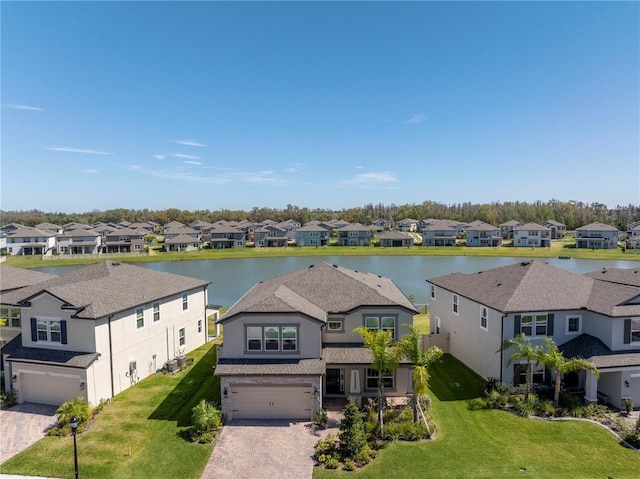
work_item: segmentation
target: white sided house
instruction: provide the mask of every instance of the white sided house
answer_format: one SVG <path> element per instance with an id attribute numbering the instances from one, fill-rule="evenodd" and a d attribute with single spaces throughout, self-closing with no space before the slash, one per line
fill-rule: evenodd
<path id="1" fill-rule="evenodd" d="M 592 371 L 564 376 L 564 386 L 584 390 L 585 401 L 594 403 L 599 400 L 621 408 L 624 398 L 631 398 L 635 407 L 640 407 L 640 268 L 632 270 L 609 269 L 587 275 L 572 273 L 549 265 L 541 261 L 530 261 L 470 274 L 455 273 L 428 280 L 430 291 L 431 332 L 448 338 L 449 352 L 483 377 L 495 377 L 506 383 L 523 383 L 525 379 L 524 363 L 508 364 L 513 350 L 502 350 L 503 342 L 525 333 L 535 346 L 545 337 L 551 338 L 567 358 L 583 357 L 599 369 L 599 380 Z M 551 373 L 540 366 L 531 372 L 533 383 L 551 382 Z"/>
<path id="2" fill-rule="evenodd" d="M 49 280 L 2 294 L 1 304 L 20 309 L 21 333 L 2 349 L 5 371 L 5 384 L 18 390 L 18 401 L 58 405 L 71 398 L 83 397 L 93 404 L 112 397 L 160 369 L 169 361 L 204 344 L 207 338 L 205 310 L 207 302 L 207 281 L 156 271 L 142 267 L 108 261 L 95 264 Z"/>
<path id="3" fill-rule="evenodd" d="M 361 335 L 352 331 L 359 327 L 388 330 L 396 341 L 408 332 L 406 325 L 411 325 L 417 311 L 413 305 L 391 280 L 373 274 L 358 272 L 325 263 L 310 267 L 258 283 L 218 320 L 224 327 L 224 343 L 219 352 L 215 374 L 221 381 L 222 411 L 227 419 L 252 418 L 311 419 L 314 411 L 322 407 L 325 398 L 376 397 L 379 374 L 371 367 L 372 356 L 363 345 Z M 404 396 L 411 391 L 411 365 L 405 361 L 393 372 L 383 374 L 385 396 Z"/>

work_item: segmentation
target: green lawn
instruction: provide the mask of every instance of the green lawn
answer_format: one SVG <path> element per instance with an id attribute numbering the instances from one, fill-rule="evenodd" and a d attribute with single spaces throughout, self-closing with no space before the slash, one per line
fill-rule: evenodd
<path id="1" fill-rule="evenodd" d="M 610 478 L 615 479 L 638 478 L 640 469 L 640 453 L 622 447 L 614 436 L 599 426 L 580 421 L 547 421 L 521 418 L 508 412 L 475 408 L 474 398 L 483 397 L 484 381 L 458 361 L 446 354 L 441 362 L 432 368 L 431 395 L 433 402 L 432 410 L 438 429 L 436 440 L 417 443 L 395 442 L 385 447 L 373 463 L 356 473 L 320 470 L 314 472 L 314 479 L 341 477 L 399 479 L 446 478 L 550 478 Z"/>
<path id="2" fill-rule="evenodd" d="M 175 375 L 156 374 L 144 380 L 115 397 L 98 416 L 92 428 L 77 437 L 78 447 L 79 477 L 88 478 L 200 478 L 214 446 L 195 444 L 183 438 L 185 430 L 190 426 L 191 409 L 203 398 L 220 401 L 219 381 L 213 377 L 212 369 L 216 361 L 216 351 L 214 343 L 208 343 L 190 354 L 195 360 L 192 366 Z M 71 437 L 46 437 L 26 450 L 2 464 L 2 473 L 73 478 L 73 442 Z M 131 445 L 131 457 L 127 454 Z"/>
<path id="3" fill-rule="evenodd" d="M 206 259 L 221 259 L 302 256 L 368 256 L 375 255 L 408 256 L 422 255 L 433 256 L 468 256 L 546 258 L 561 256 L 567 256 L 578 259 L 611 260 L 640 260 L 640 249 L 625 254 L 621 249 L 607 250 L 576 249 L 573 242 L 553 241 L 550 248 L 517 248 L 506 246 L 496 248 L 488 247 L 431 247 L 421 246 L 388 248 L 369 246 L 290 247 L 282 248 L 255 248 L 207 249 L 190 252 L 176 252 L 170 253 L 154 251 L 150 256 L 118 257 L 116 261 L 139 262 L 173 261 Z M 47 266 L 85 264 L 95 263 L 97 259 L 70 260 L 59 257 L 51 260 L 43 261 L 40 256 L 8 256 L 5 264 L 17 267 L 32 268 Z"/>

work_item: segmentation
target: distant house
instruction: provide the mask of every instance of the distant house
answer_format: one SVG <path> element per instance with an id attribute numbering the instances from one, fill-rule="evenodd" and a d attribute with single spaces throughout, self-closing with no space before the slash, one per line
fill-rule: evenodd
<path id="1" fill-rule="evenodd" d="M 168 239 L 164 241 L 166 251 L 170 252 L 174 252 L 197 251 L 201 246 L 200 240 L 192 235 L 181 233 L 182 234 L 173 235 Z"/>
<path id="2" fill-rule="evenodd" d="M 56 241 L 56 233 L 49 231 L 45 231 L 30 227 L 20 227 L 7 234 L 6 243 L 7 241 L 7 252 L 11 255 L 51 255 L 55 249 Z"/>
<path id="3" fill-rule="evenodd" d="M 351 223 L 345 220 L 337 219 L 339 220 L 333 220 L 325 223 L 332 225 L 331 226 L 335 229 L 341 229 L 351 224 Z"/>
<path id="4" fill-rule="evenodd" d="M 404 219 L 396 222 L 395 225 L 395 230 L 403 232 L 417 232 L 418 228 L 419 221 L 415 219 L 409 218 Z"/>
<path id="5" fill-rule="evenodd" d="M 338 229 L 337 233 L 338 239 L 338 244 L 341 246 L 364 246 L 369 244 L 371 240 L 371 232 L 370 228 L 359 223 L 352 223 Z"/>
<path id="6" fill-rule="evenodd" d="M 380 218 L 375 221 L 372 224 L 377 227 L 380 228 L 387 230 L 391 228 L 392 224 L 392 221 L 387 219 L 381 218 Z"/>
<path id="7" fill-rule="evenodd" d="M 166 231 L 175 228 L 182 228 L 186 227 L 186 225 L 178 221 L 175 220 L 168 223 L 163 226 L 163 233 L 166 233 Z"/>
<path id="8" fill-rule="evenodd" d="M 550 247 L 551 241 L 551 232 L 550 228 L 531 222 L 514 228 L 513 233 L 513 245 L 516 247 Z"/>
<path id="9" fill-rule="evenodd" d="M 184 235 L 189 236 L 194 240 L 200 241 L 200 232 L 197 230 L 189 227 L 183 226 L 185 227 L 176 227 L 170 228 L 165 230 L 164 235 L 165 242 L 174 238 L 178 236 Z"/>
<path id="10" fill-rule="evenodd" d="M 481 221 L 474 221 L 466 226 L 466 247 L 497 247 L 502 246 L 502 234 L 500 228 Z"/>
<path id="11" fill-rule="evenodd" d="M 296 230 L 296 245 L 301 247 L 306 246 L 326 246 L 329 244 L 331 235 L 331 230 L 323 226 L 310 224 L 306 224 Z"/>
<path id="12" fill-rule="evenodd" d="M 245 245 L 245 235 L 244 231 L 228 226 L 219 226 L 221 227 L 216 227 L 210 230 L 210 242 L 211 248 L 215 249 L 238 248 L 243 248 Z"/>
<path id="13" fill-rule="evenodd" d="M 417 311 L 414 306 L 392 281 L 374 274 L 358 272 L 324 263 L 257 283 L 217 321 L 224 326 L 224 342 L 220 348 L 214 374 L 220 378 L 222 410 L 227 420 L 251 418 L 310 420 L 327 398 L 342 399 L 353 397 L 359 401 L 377 394 L 379 375 L 372 367 L 372 355 L 363 345 L 361 336 L 353 331 L 358 327 L 389 332 L 393 340 L 400 340 L 408 331 L 405 325 L 411 325 Z M 404 360 L 394 372 L 383 373 L 385 395 L 392 397 L 404 397 L 412 391 L 411 368 L 408 361 Z"/>
<path id="14" fill-rule="evenodd" d="M 285 247 L 288 243 L 287 230 L 271 225 L 261 227 L 254 230 L 254 243 L 255 247 Z"/>
<path id="15" fill-rule="evenodd" d="M 207 339 L 206 327 L 207 281 L 152 270 L 147 268 L 108 261 L 85 267 L 63 275 L 1 294 L 0 303 L 19 310 L 21 333 L 3 347 L 5 388 L 14 387 L 18 392 L 18 401 L 58 405 L 72 398 L 82 397 L 95 406 L 102 399 L 110 398 L 157 371 L 167 362 L 204 344 Z M 5 283 L 6 275 L 3 266 L 1 284 Z"/>
<path id="16" fill-rule="evenodd" d="M 640 248 L 640 222 L 635 222 L 637 223 L 627 226 L 627 236 L 626 247 L 634 249 Z"/>
<path id="17" fill-rule="evenodd" d="M 57 253 L 62 255 L 73 254 L 90 254 L 94 255 L 99 253 L 102 242 L 102 236 L 94 230 L 74 229 L 56 236 L 56 243 Z"/>
<path id="18" fill-rule="evenodd" d="M 63 232 L 63 228 L 61 226 L 50 223 L 45 222 L 36 225 L 35 228 L 44 231 L 49 231 L 57 234 L 61 234 Z"/>
<path id="19" fill-rule="evenodd" d="M 548 220 L 540 223 L 540 225 L 548 227 L 551 231 L 551 239 L 561 239 L 565 237 L 566 233 L 566 226 L 562 223 L 552 220 Z"/>
<path id="20" fill-rule="evenodd" d="M 421 230 L 422 238 L 422 244 L 425 246 L 455 246 L 457 239 L 457 230 L 455 226 L 450 224 L 450 222 L 446 220 L 432 220 L 429 224 L 424 226 Z"/>
<path id="21" fill-rule="evenodd" d="M 516 220 L 510 220 L 499 225 L 500 229 L 502 232 L 503 239 L 508 239 L 513 238 L 514 234 L 514 229 L 522 225 L 522 223 Z"/>
<path id="22" fill-rule="evenodd" d="M 144 249 L 144 234 L 138 231 L 123 227 L 123 228 L 108 234 L 107 235 L 103 243 L 105 252 L 110 253 L 119 253 L 126 252 L 130 253 L 135 252 L 142 252 Z"/>
<path id="23" fill-rule="evenodd" d="M 614 249 L 618 247 L 618 244 L 620 231 L 615 227 L 597 222 L 592 223 L 576 229 L 576 248 L 603 249 Z"/>
<path id="24" fill-rule="evenodd" d="M 397 231 L 388 231 L 390 232 L 385 232 L 378 235 L 381 247 L 409 247 L 414 245 L 414 241 L 413 237 L 401 232 Z"/>

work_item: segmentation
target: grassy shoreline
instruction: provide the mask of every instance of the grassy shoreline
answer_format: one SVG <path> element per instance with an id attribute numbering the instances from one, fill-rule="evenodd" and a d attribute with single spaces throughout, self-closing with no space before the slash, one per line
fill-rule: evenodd
<path id="1" fill-rule="evenodd" d="M 387 248 L 375 246 L 344 246 L 265 248 L 217 249 L 206 249 L 189 252 L 169 253 L 152 250 L 150 256 L 124 256 L 113 259 L 126 263 L 201 260 L 259 258 L 271 258 L 295 256 L 305 257 L 322 256 L 460 256 L 497 257 L 556 258 L 560 256 L 576 259 L 607 260 L 640 261 L 640 253 L 625 253 L 619 249 L 607 250 L 576 249 L 574 244 L 556 241 L 548 248 L 521 248 L 509 246 L 497 247 L 466 247 L 462 246 L 450 247 L 417 246 L 401 248 Z M 37 268 L 41 267 L 91 264 L 106 258 L 66 259 L 57 255 L 56 259 L 44 260 L 39 256 L 8 256 L 3 264 L 24 268 Z"/>

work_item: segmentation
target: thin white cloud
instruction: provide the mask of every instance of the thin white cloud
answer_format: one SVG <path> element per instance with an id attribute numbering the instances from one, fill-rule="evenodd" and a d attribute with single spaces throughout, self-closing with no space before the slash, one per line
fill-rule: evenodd
<path id="1" fill-rule="evenodd" d="M 214 184 L 221 185 L 219 184 L 239 183 L 257 185 L 282 186 L 288 184 L 287 181 L 272 171 L 243 172 L 237 171 L 227 171 L 214 174 L 210 176 L 193 173 L 189 170 L 177 167 L 173 169 L 147 169 L 137 165 L 129 165 L 128 168 L 157 178 L 195 183 Z"/>
<path id="2" fill-rule="evenodd" d="M 355 168 L 360 170 L 364 168 L 361 166 L 356 166 Z"/>
<path id="3" fill-rule="evenodd" d="M 179 153 L 175 153 L 171 155 L 177 158 L 192 160 L 199 160 L 202 158 L 201 157 L 194 155 L 185 154 Z"/>
<path id="4" fill-rule="evenodd" d="M 158 160 L 162 160 L 166 158 L 168 156 L 160 154 L 155 154 L 157 155 L 151 155 Z"/>
<path id="5" fill-rule="evenodd" d="M 36 111 L 44 111 L 44 109 L 40 107 L 33 106 L 21 104 L 8 104 L 7 107 L 13 109 L 21 110 Z"/>
<path id="6" fill-rule="evenodd" d="M 409 119 L 405 121 L 405 124 L 418 124 L 424 122 L 427 118 L 427 116 L 423 114 L 413 114 Z"/>
<path id="7" fill-rule="evenodd" d="M 201 165 L 204 163 L 197 161 L 187 160 L 189 161 L 183 161 L 184 164 L 195 165 Z"/>
<path id="8" fill-rule="evenodd" d="M 171 140 L 175 143 L 182 145 L 200 147 L 205 147 L 206 145 L 195 141 L 193 140 Z"/>
<path id="9" fill-rule="evenodd" d="M 111 155 L 114 153 L 102 151 L 87 149 L 82 149 L 66 147 L 45 147 L 45 149 L 52 151 L 66 152 L 75 153 L 87 154 L 106 155 Z"/>
<path id="10" fill-rule="evenodd" d="M 84 173 L 91 174 L 96 174 L 100 172 L 99 170 L 91 169 L 86 169 L 85 168 Z"/>
<path id="11" fill-rule="evenodd" d="M 374 172 L 370 173 L 357 174 L 353 179 L 343 181 L 342 183 L 345 184 L 360 186 L 370 186 L 391 185 L 397 183 L 399 181 L 396 177 L 389 173 L 381 172 Z"/>

